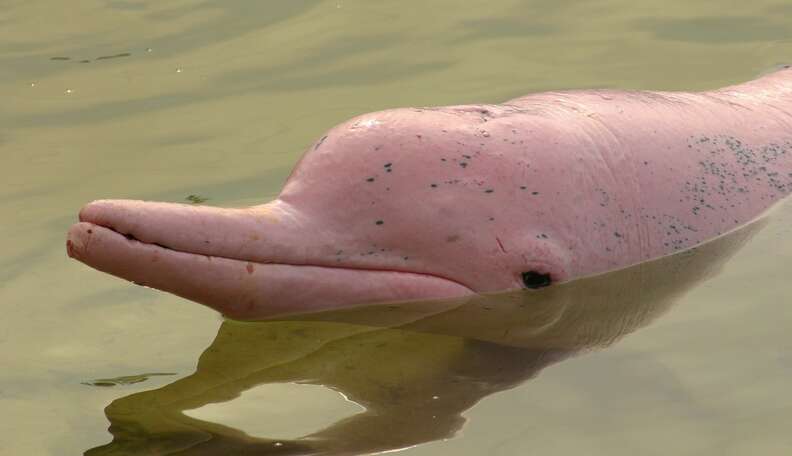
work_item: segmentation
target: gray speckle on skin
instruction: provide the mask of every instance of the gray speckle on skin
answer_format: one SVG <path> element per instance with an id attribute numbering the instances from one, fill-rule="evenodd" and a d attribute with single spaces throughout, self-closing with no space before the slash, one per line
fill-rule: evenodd
<path id="1" fill-rule="evenodd" d="M 323 143 L 327 138 L 329 136 L 323 136 L 316 144 L 314 148 L 314 150 L 317 150 Z"/>
<path id="2" fill-rule="evenodd" d="M 726 219 L 733 218 L 736 225 L 742 222 L 730 214 L 736 209 L 752 204 L 755 200 L 766 201 L 775 199 L 780 195 L 792 193 L 792 173 L 785 172 L 784 165 L 789 159 L 782 161 L 782 157 L 792 154 L 792 141 L 755 145 L 751 145 L 731 135 L 715 134 L 689 137 L 687 147 L 697 152 L 702 157 L 697 163 L 698 171 L 682 186 L 679 202 L 687 205 L 686 211 L 694 217 L 695 222 L 685 223 L 672 214 L 653 214 L 650 223 L 655 223 L 665 235 L 663 245 L 678 251 L 703 240 L 708 228 L 725 223 Z M 647 215 L 642 215 L 641 220 L 648 221 Z M 722 230 L 715 226 L 713 232 Z M 656 165 L 644 162 L 645 165 Z"/>

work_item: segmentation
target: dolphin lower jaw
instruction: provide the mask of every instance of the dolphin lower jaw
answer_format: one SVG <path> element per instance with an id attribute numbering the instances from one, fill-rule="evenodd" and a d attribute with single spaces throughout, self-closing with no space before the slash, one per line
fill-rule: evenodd
<path id="1" fill-rule="evenodd" d="M 67 241 L 67 249 L 69 256 L 99 270 L 147 287 L 159 289 L 208 306 L 231 318 L 250 320 L 269 318 L 279 315 L 306 313 L 336 308 L 367 304 L 465 297 L 475 294 L 473 290 L 451 279 L 420 272 L 349 268 L 319 265 L 271 263 L 208 255 L 176 250 L 160 244 L 143 242 L 132 236 L 89 222 L 79 222 L 70 229 Z"/>

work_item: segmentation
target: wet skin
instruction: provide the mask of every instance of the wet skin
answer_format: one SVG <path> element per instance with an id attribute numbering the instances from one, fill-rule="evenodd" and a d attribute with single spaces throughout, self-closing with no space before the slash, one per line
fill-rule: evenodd
<path id="1" fill-rule="evenodd" d="M 105 199 L 86 205 L 68 235 L 68 255 L 102 271 L 188 298 L 238 319 L 258 319 L 375 303 L 462 297 L 507 290 L 535 289 L 619 269 L 688 249 L 750 222 L 792 192 L 792 69 L 787 68 L 744 84 L 701 93 L 592 90 L 533 94 L 501 104 L 397 109 L 363 115 L 335 127 L 313 144 L 298 164 L 277 199 L 261 205 L 239 209 Z"/>

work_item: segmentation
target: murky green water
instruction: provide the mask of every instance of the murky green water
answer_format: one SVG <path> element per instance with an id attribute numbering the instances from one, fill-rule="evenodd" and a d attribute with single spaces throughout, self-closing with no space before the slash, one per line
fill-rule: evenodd
<path id="1" fill-rule="evenodd" d="M 396 106 L 495 102 L 542 89 L 597 87 L 697 90 L 739 82 L 792 59 L 792 6 L 784 0 L 743 2 L 514 1 L 197 1 L 79 1 L 5 2 L 0 11 L 0 299 L 0 455 L 18 455 L 113 454 L 161 454 L 187 448 L 184 454 L 229 454 L 230 449 L 268 454 L 299 454 L 312 448 L 341 454 L 409 447 L 404 454 L 781 455 L 792 449 L 792 335 L 792 288 L 788 279 L 792 250 L 792 208 L 777 210 L 768 225 L 712 279 L 695 285 L 682 297 L 632 322 L 636 327 L 666 313 L 609 349 L 579 354 L 541 337 L 527 348 L 511 348 L 465 339 L 469 319 L 391 330 L 351 323 L 287 322 L 253 325 L 221 321 L 214 312 L 172 296 L 130 285 L 65 258 L 64 234 L 82 203 L 104 197 L 178 201 L 208 198 L 207 204 L 240 206 L 273 198 L 304 148 L 327 128 L 355 114 Z M 300 436 L 321 431 L 325 443 L 299 441 Z M 632 289 L 635 305 L 655 303 Z M 543 333 L 528 321 L 521 334 Z M 538 317 L 558 322 L 552 308 Z"/>

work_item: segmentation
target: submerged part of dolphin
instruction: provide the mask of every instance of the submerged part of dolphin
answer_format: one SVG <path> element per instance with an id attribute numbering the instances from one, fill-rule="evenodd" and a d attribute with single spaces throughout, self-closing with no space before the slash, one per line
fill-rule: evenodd
<path id="1" fill-rule="evenodd" d="M 625 267 L 692 247 L 748 223 L 792 191 L 792 69 L 786 68 L 751 82 L 708 92 L 630 92 L 599 90 L 540 93 L 498 104 L 391 110 L 363 115 L 334 128 L 313 145 L 293 171 L 277 200 L 241 210 L 134 201 L 104 200 L 88 204 L 80 211 L 80 222 L 70 229 L 67 244 L 69 255 L 99 270 L 203 303 L 233 318 L 252 319 L 380 302 L 459 297 L 497 291 L 540 287 Z"/>
<path id="2" fill-rule="evenodd" d="M 105 409 L 114 441 L 84 453 L 89 456 L 116 454 L 205 454 L 356 455 L 390 451 L 454 437 L 471 416 L 465 412 L 485 397 L 517 386 L 539 375 L 544 368 L 580 353 L 604 347 L 647 325 L 670 309 L 677 297 L 719 269 L 766 222 L 766 218 L 696 247 L 633 267 L 548 288 L 538 293 L 513 292 L 461 300 L 458 306 L 439 313 L 433 303 L 402 303 L 398 305 L 362 307 L 306 315 L 302 318 L 327 321 L 223 322 L 215 339 L 197 361 L 196 372 L 163 387 L 118 398 Z M 247 435 L 223 421 L 212 423 L 186 415 L 182 412 L 235 399 L 245 391 L 263 384 L 318 384 L 339 392 L 365 409 L 361 414 L 340 417 L 332 425 L 295 439 Z"/>

